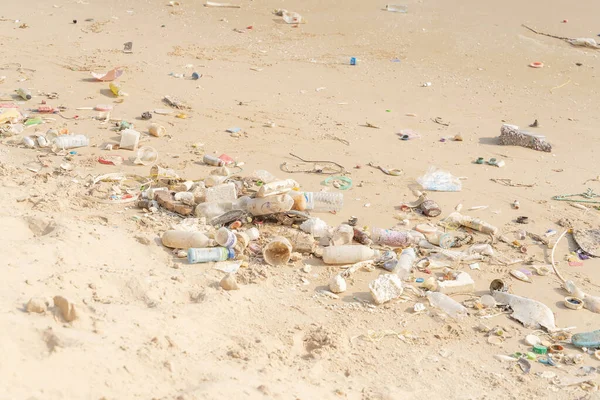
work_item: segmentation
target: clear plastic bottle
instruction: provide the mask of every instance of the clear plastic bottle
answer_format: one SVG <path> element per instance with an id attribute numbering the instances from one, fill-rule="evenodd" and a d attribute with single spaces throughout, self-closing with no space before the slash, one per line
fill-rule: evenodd
<path id="1" fill-rule="evenodd" d="M 343 245 L 341 246 L 334 246 L 326 247 L 323 252 L 323 261 L 327 264 L 351 264 L 372 259 L 377 256 L 379 252 L 370 248 L 370 247 L 362 245 Z"/>
<path id="2" fill-rule="evenodd" d="M 81 147 L 85 147 L 89 145 L 89 139 L 84 135 L 64 135 L 54 138 L 53 142 L 56 146 L 62 149 L 67 149 Z"/>
<path id="3" fill-rule="evenodd" d="M 403 279 L 403 280 L 409 277 L 414 263 L 416 260 L 416 254 L 415 249 L 411 247 L 403 250 L 398 260 L 398 262 L 393 270 L 393 272 L 397 274 L 399 278 Z"/>
<path id="4" fill-rule="evenodd" d="M 228 259 L 233 259 L 235 256 L 235 252 L 232 248 L 216 247 L 211 248 L 192 248 L 188 249 L 188 262 L 192 264 L 195 263 L 200 263 L 215 262 L 224 261 Z"/>
<path id="5" fill-rule="evenodd" d="M 243 196 L 235 201 L 213 202 L 206 202 L 198 204 L 195 209 L 195 215 L 198 217 L 205 217 L 208 221 L 223 214 L 229 211 L 236 210 L 247 210 L 247 203 L 251 200 L 248 196 Z"/>
<path id="6" fill-rule="evenodd" d="M 321 192 L 305 192 L 304 195 L 307 202 L 306 209 L 316 212 L 330 212 L 332 211 L 337 212 L 342 210 L 343 204 L 343 193 Z"/>
<path id="7" fill-rule="evenodd" d="M 291 179 L 285 179 L 287 180 L 276 181 L 266 184 L 262 185 L 258 191 L 256 196 L 260 198 L 279 194 L 283 194 L 288 192 L 295 188 L 299 187 L 299 184 L 295 180 Z"/>
<path id="8" fill-rule="evenodd" d="M 462 225 L 481 232 L 486 234 L 490 234 L 495 235 L 498 233 L 498 228 L 492 225 L 474 217 L 463 215 L 457 212 L 454 212 L 449 215 L 443 220 L 446 222 Z"/>
<path id="9" fill-rule="evenodd" d="M 252 215 L 257 216 L 289 211 L 292 207 L 295 201 L 288 195 L 278 195 L 262 198 L 255 198 L 250 200 L 247 205 L 247 211 L 251 213 Z"/>
<path id="10" fill-rule="evenodd" d="M 189 248 L 203 248 L 209 245 L 209 239 L 203 232 L 190 232 L 174 230 L 169 230 L 164 233 L 161 239 L 163 245 L 170 248 L 188 249 Z"/>
<path id="11" fill-rule="evenodd" d="M 428 291 L 426 295 L 429 300 L 430 304 L 434 307 L 439 308 L 451 317 L 457 319 L 466 316 L 467 312 L 467 309 L 459 303 L 443 293 Z"/>

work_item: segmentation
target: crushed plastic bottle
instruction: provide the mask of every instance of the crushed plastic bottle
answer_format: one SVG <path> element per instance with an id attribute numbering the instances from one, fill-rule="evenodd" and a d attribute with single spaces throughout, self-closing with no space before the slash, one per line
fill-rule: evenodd
<path id="1" fill-rule="evenodd" d="M 430 304 L 434 307 L 439 308 L 451 317 L 457 319 L 461 318 L 467 315 L 467 309 L 459 303 L 454 300 L 445 294 L 438 292 L 427 291 L 426 295 L 429 300 Z"/>

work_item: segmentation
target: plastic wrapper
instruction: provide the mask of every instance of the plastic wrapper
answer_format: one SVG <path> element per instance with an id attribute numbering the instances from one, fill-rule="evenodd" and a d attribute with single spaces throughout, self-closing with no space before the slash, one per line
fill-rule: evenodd
<path id="1" fill-rule="evenodd" d="M 461 191 L 462 185 L 459 178 L 452 175 L 450 172 L 442 170 L 432 166 L 428 170 L 425 174 L 417 179 L 417 181 L 425 190 L 454 192 Z"/>

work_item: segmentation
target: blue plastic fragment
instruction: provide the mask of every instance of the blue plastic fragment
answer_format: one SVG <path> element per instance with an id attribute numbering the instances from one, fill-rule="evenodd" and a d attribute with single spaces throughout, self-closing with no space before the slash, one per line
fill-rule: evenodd
<path id="1" fill-rule="evenodd" d="M 231 133 L 236 133 L 242 130 L 240 129 L 242 128 L 236 127 L 232 128 L 230 128 L 226 130 L 226 132 Z"/>

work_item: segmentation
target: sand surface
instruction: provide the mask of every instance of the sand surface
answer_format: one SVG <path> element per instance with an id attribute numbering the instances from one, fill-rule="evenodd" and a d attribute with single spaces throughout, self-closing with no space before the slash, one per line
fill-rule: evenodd
<path id="1" fill-rule="evenodd" d="M 594 356 L 566 344 L 566 353 L 583 355 L 581 364 L 550 367 L 534 361 L 527 375 L 513 362 L 499 362 L 493 355 L 531 351 L 522 338 L 534 331 L 502 314 L 485 320 L 476 309 L 466 318 L 456 322 L 414 295 L 375 307 L 367 287 L 383 270 L 356 273 L 338 300 L 318 294 L 340 270 L 309 257 L 282 267 L 270 267 L 254 256 L 238 274 L 241 290 L 226 292 L 217 285 L 223 274 L 210 264 L 189 265 L 160 244 L 160 234 L 182 220 L 173 214 L 144 212 L 132 205 L 98 204 L 88 194 L 94 176 L 115 172 L 148 176 L 150 168 L 129 163 L 130 150 L 103 151 L 103 144 L 119 142 L 113 124 L 95 120 L 99 112 L 75 108 L 113 104 L 112 118 L 131 121 L 142 134 L 142 144 L 157 148 L 160 164 L 195 182 L 206 177 L 212 168 L 201 163 L 203 154 L 226 154 L 243 163 L 242 175 L 265 169 L 282 179 L 295 178 L 305 190 L 321 191 L 324 175 L 281 172 L 280 164 L 297 165 L 290 152 L 308 160 L 332 160 L 344 166 L 353 182 L 340 213 L 319 215 L 332 227 L 356 215 L 360 226 L 391 228 L 398 224 L 399 204 L 416 199 L 410 189 L 429 166 L 438 166 L 463 179 L 460 193 L 429 192 L 447 216 L 460 203 L 464 213 L 490 222 L 512 241 L 519 228 L 542 235 L 550 229 L 562 232 L 557 220 L 568 217 L 577 230 L 598 227 L 598 211 L 551 200 L 552 196 L 600 189 L 597 164 L 599 114 L 598 51 L 574 47 L 559 39 L 532 34 L 521 23 L 557 36 L 594 38 L 598 33 L 599 2 L 541 1 L 407 1 L 408 14 L 385 12 L 385 1 L 316 1 L 232 0 L 242 8 L 208 8 L 201 1 L 181 0 L 172 7 L 162 0 L 5 1 L 0 10 L 1 91 L 6 99 L 19 87 L 29 88 L 34 96 L 30 101 L 15 100 L 23 113 L 44 101 L 67 109 L 17 136 L 3 138 L 0 147 L 0 244 L 2 284 L 0 296 L 0 399 L 392 399 L 584 399 L 594 395 L 595 384 L 572 384 L 581 366 L 600 367 Z M 554 312 L 557 326 L 581 333 L 599 328 L 600 316 L 587 310 L 571 311 L 562 304 L 566 293 L 556 275 L 532 276 L 533 284 L 509 277 L 510 269 L 530 268 L 522 263 L 511 266 L 482 261 L 480 271 L 458 264 L 476 280 L 475 298 L 487 293 L 492 278 L 504 278 L 513 293 L 543 302 Z M 70 155 L 23 147 L 21 137 L 52 128 L 88 135 L 92 144 Z M 569 233 L 558 245 L 556 256 L 561 273 L 592 294 L 600 294 L 599 260 L 585 260 L 582 266 L 569 266 L 565 257 L 578 248 Z M 503 122 L 526 127 L 537 119 L 540 126 L 530 130 L 546 136 L 553 146 L 551 154 L 496 143 Z M 30 298 L 51 299 L 59 294 L 74 303 L 79 317 L 67 323 L 54 306 L 41 314 L 24 311 Z M 538 264 L 549 263 L 549 249 L 526 238 L 527 254 L 496 240 L 495 251 L 508 259 L 533 258 Z M 121 65 L 125 72 L 119 81 L 129 96 L 120 104 L 104 82 L 93 81 L 90 71 L 104 72 Z M 145 111 L 168 108 L 161 100 L 167 94 L 190 104 L 186 119 L 155 114 L 149 123 L 138 118 Z M 292 27 L 272 13 L 278 7 L 301 13 L 307 23 Z M 486 333 L 475 328 L 481 324 L 502 329 L 505 339 L 490 345 Z M 97 159 L 107 154 L 119 154 L 127 160 L 121 166 L 99 164 Z M 151 121 L 165 125 L 168 135 L 158 138 L 146 135 Z M 505 160 L 504 168 L 472 163 L 479 157 Z M 403 170 L 401 176 L 388 176 L 367 163 Z M 396 134 L 407 128 L 421 137 L 403 142 Z M 505 186 L 491 179 L 507 179 L 527 187 Z M 419 214 L 409 215 L 411 226 L 427 220 Z M 428 308 L 418 315 L 412 310 L 417 301 Z M 520 215 L 530 217 L 528 226 L 514 223 Z M 132 41 L 133 53 L 124 54 L 123 43 Z M 544 69 L 527 67 L 533 61 L 544 62 Z M 232 127 L 242 128 L 239 136 L 225 132 Z M 490 239 L 484 235 L 474 235 L 478 243 Z M 192 71 L 203 76 L 190 81 Z M 464 141 L 450 140 L 459 133 Z M 519 211 L 510 206 L 518 199 Z"/>

